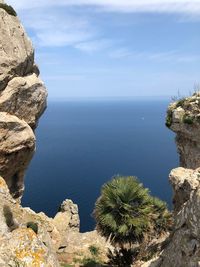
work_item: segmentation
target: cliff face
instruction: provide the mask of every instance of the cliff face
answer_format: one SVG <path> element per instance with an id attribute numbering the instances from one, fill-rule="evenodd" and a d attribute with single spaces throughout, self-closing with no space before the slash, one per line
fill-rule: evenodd
<path id="1" fill-rule="evenodd" d="M 162 264 L 159 266 L 166 267 L 170 267 L 174 266 L 187 267 L 200 266 L 200 168 L 195 170 L 181 168 L 177 168 L 170 173 L 170 181 L 171 181 L 174 193 L 174 202 L 175 208 L 174 215 L 175 221 L 174 230 L 169 239 L 169 244 L 163 252 L 161 256 L 162 260 Z"/>
<path id="2" fill-rule="evenodd" d="M 200 93 L 194 93 L 194 95 L 190 97 L 182 99 L 176 102 L 171 104 L 168 109 L 166 123 L 169 128 L 176 133 L 176 141 L 178 152 L 180 155 L 180 166 L 193 169 L 200 167 L 200 133 L 199 135 L 200 129 Z"/>
<path id="3" fill-rule="evenodd" d="M 9 188 L 11 193 L 14 198 L 21 198 L 24 187 L 24 182 L 23 180 L 25 171 L 33 155 L 35 148 L 35 139 L 34 130 L 37 124 L 38 119 L 45 109 L 46 105 L 47 92 L 43 83 L 38 76 L 40 72 L 34 62 L 34 51 L 31 42 L 27 36 L 19 20 L 16 16 L 9 14 L 6 7 L 4 8 L 0 7 L 0 12 L 0 141 L 0 174 L 5 180 Z"/>
<path id="4" fill-rule="evenodd" d="M 166 123 L 168 127 L 176 133 L 176 140 L 178 151 L 180 155 L 180 165 L 183 166 L 171 171 L 169 179 L 173 189 L 174 219 L 174 228 L 166 243 L 165 248 L 159 257 L 145 264 L 144 266 L 159 267 L 193 267 L 200 266 L 200 93 L 196 92 L 193 96 L 183 99 L 171 104 L 168 109 Z"/>
<path id="5" fill-rule="evenodd" d="M 39 118 L 44 111 L 46 107 L 47 92 L 43 83 L 39 77 L 39 71 L 34 62 L 34 51 L 31 43 L 13 9 L 0 0 L 0 267 L 4 267 L 9 266 L 14 267 L 18 266 L 31 267 L 55 267 L 60 266 L 59 260 L 72 262 L 75 254 L 82 258 L 89 253 L 89 246 L 96 244 L 102 247 L 102 251 L 107 251 L 107 244 L 103 238 L 98 235 L 96 231 L 83 234 L 79 232 L 80 223 L 78 211 L 78 207 L 70 200 L 66 199 L 61 205 L 59 211 L 54 218 L 49 218 L 43 213 L 36 213 L 28 208 L 22 208 L 20 204 L 20 199 L 23 193 L 24 187 L 24 177 L 25 171 L 35 151 L 35 137 L 34 132 Z"/>

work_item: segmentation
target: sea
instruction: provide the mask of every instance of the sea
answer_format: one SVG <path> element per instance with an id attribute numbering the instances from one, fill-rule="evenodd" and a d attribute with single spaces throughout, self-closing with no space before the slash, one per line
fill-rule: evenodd
<path id="1" fill-rule="evenodd" d="M 49 101 L 47 109 L 41 118 L 36 132 L 37 142 L 37 149 L 25 176 L 25 191 L 22 202 L 23 206 L 27 206 L 38 212 L 42 211 L 51 217 L 55 216 L 62 201 L 66 199 L 72 199 L 74 203 L 78 204 L 81 224 L 81 232 L 93 230 L 96 225 L 92 215 L 95 203 L 100 194 L 102 185 L 117 175 L 130 176 L 137 176 L 144 186 L 150 189 L 152 195 L 156 196 L 167 202 L 168 206 L 172 208 L 172 192 L 168 180 L 170 170 L 178 166 L 179 162 L 174 139 L 175 135 L 165 126 L 165 120 L 166 110 L 170 100 L 166 99 L 146 99 L 81 100 Z"/>

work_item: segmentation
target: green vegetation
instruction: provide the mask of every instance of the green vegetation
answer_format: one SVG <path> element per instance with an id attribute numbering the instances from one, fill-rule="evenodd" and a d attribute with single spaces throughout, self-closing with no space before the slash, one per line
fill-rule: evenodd
<path id="1" fill-rule="evenodd" d="M 94 216 L 97 223 L 96 227 L 98 232 L 103 236 L 110 240 L 113 245 L 123 248 L 129 244 L 131 248 L 132 243 L 141 242 L 145 239 L 150 239 L 151 236 L 155 237 L 168 229 L 171 216 L 167 209 L 166 203 L 150 195 L 149 190 L 143 187 L 136 177 L 121 177 L 117 176 L 102 187 L 101 194 L 95 205 Z"/>
<path id="2" fill-rule="evenodd" d="M 78 254 L 77 257 L 74 258 L 73 261 L 76 265 L 77 262 L 79 265 L 80 266 L 89 267 L 102 266 L 102 261 L 100 257 L 100 248 L 95 245 L 90 245 L 88 249 L 90 253 L 91 254 L 86 256 Z"/>
<path id="3" fill-rule="evenodd" d="M 15 10 L 14 10 L 12 6 L 6 4 L 0 3 L 0 8 L 5 10 L 8 14 L 13 16 L 17 16 L 17 14 Z"/>
<path id="4" fill-rule="evenodd" d="M 28 222 L 27 224 L 27 228 L 31 228 L 37 235 L 38 232 L 38 224 L 33 222 Z"/>
<path id="5" fill-rule="evenodd" d="M 176 108 L 179 107 L 183 107 L 183 106 L 185 102 L 185 98 L 182 98 L 178 100 L 176 104 Z"/>
<path id="6" fill-rule="evenodd" d="M 168 109 L 167 114 L 165 125 L 166 125 L 169 129 L 172 124 L 172 112 L 173 111 L 169 110 Z"/>
<path id="7" fill-rule="evenodd" d="M 183 122 L 190 125 L 193 124 L 194 120 L 194 117 L 190 116 L 186 114 L 183 116 Z"/>
<path id="8" fill-rule="evenodd" d="M 97 246 L 93 245 L 91 245 L 90 247 L 89 245 L 89 250 L 92 256 L 94 257 L 98 257 L 100 252 L 100 250 Z"/>

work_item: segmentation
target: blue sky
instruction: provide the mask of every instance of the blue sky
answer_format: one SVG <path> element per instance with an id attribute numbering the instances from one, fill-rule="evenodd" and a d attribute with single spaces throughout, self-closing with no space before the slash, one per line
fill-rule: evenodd
<path id="1" fill-rule="evenodd" d="M 16 9 L 21 20 L 33 42 L 36 52 L 36 60 L 40 68 L 42 77 L 45 82 L 49 92 L 49 99 L 59 99 L 78 97 L 123 97 L 146 96 L 176 96 L 179 90 L 181 95 L 187 95 L 200 81 L 200 0 L 109 0 L 37 0 L 33 1 L 21 0 L 8 0 L 6 1 Z"/>

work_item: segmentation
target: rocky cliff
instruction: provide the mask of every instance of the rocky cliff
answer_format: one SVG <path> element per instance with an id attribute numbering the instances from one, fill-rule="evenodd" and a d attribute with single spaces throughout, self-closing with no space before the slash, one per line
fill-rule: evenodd
<path id="1" fill-rule="evenodd" d="M 57 214 L 52 218 L 47 217 L 44 213 L 37 214 L 29 208 L 21 208 L 20 201 L 24 188 L 24 177 L 26 169 L 34 153 L 36 141 L 34 131 L 37 125 L 39 119 L 46 107 L 47 92 L 45 87 L 39 76 L 39 70 L 34 61 L 34 50 L 32 45 L 13 8 L 5 4 L 4 1 L 0 0 L 0 267 L 15 267 L 19 266 L 28 267 L 55 267 L 60 266 L 60 261 L 65 262 L 73 262 L 74 257 L 82 258 L 90 254 L 89 247 L 98 244 L 101 249 L 102 256 L 107 250 L 107 244 L 103 238 L 98 235 L 96 231 L 81 234 L 79 231 L 80 223 L 78 211 L 78 207 L 71 200 L 67 199 L 62 203 Z"/>
<path id="2" fill-rule="evenodd" d="M 166 124 L 170 129 L 176 133 L 176 141 L 178 152 L 180 155 L 180 165 L 183 167 L 190 168 L 194 169 L 200 167 L 200 107 L 200 93 L 196 91 L 191 97 L 183 98 L 171 104 L 168 109 L 167 113 Z"/>
<path id="3" fill-rule="evenodd" d="M 35 151 L 35 137 L 34 132 L 39 118 L 46 108 L 47 92 L 43 83 L 39 77 L 39 71 L 34 61 L 34 51 L 31 43 L 13 9 L 0 0 L 0 267 L 12 266 L 37 267 L 43 266 L 54 267 L 60 266 L 59 261 L 70 263 L 90 256 L 90 246 L 97 246 L 103 258 L 106 258 L 107 249 L 112 247 L 95 231 L 80 234 L 79 229 L 80 224 L 77 205 L 67 199 L 63 202 L 54 218 L 49 218 L 43 213 L 38 214 L 28 208 L 21 208 L 20 201 L 24 188 L 24 175 L 27 167 Z M 163 250 L 157 257 L 146 263 L 138 263 L 137 266 L 166 267 L 193 267 L 200 266 L 200 133 L 200 93 L 196 92 L 193 96 L 179 100 L 169 106 L 166 121 L 166 125 L 176 133 L 176 141 L 179 154 L 181 167 L 171 171 L 170 178 L 174 194 L 173 198 L 174 210 L 174 228 L 171 234 L 164 242 Z"/>
<path id="4" fill-rule="evenodd" d="M 0 8 L 0 141 L 0 174 L 5 180 L 11 193 L 14 198 L 21 198 L 24 188 L 24 177 L 25 171 L 33 155 L 35 148 L 35 139 L 34 130 L 37 124 L 38 119 L 46 108 L 46 104 L 47 92 L 43 83 L 39 77 L 39 71 L 34 61 L 34 50 L 30 40 L 27 36 L 18 18 L 14 14 L 10 14 L 8 5 L 1 5 Z"/>
<path id="5" fill-rule="evenodd" d="M 143 265 L 143 267 L 195 267 L 200 266 L 200 93 L 196 92 L 190 97 L 181 99 L 171 104 L 170 105 L 167 112 L 166 125 L 176 133 L 176 142 L 179 154 L 180 154 L 180 165 L 183 166 L 171 171 L 169 179 L 173 189 L 173 202 L 174 208 L 173 212 L 174 216 L 174 227 L 172 232 L 168 239 L 165 242 L 165 247 L 160 256 Z"/>

